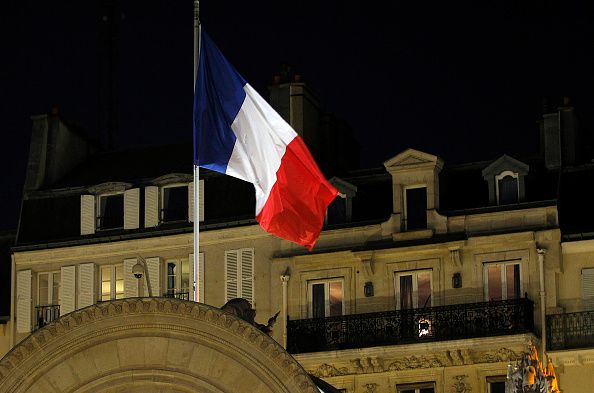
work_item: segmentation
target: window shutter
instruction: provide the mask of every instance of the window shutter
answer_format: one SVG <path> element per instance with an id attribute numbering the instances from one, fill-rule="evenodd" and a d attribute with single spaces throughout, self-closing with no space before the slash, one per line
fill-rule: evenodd
<path id="1" fill-rule="evenodd" d="M 254 249 L 240 249 L 241 257 L 241 297 L 247 300 L 254 306 Z"/>
<path id="2" fill-rule="evenodd" d="M 205 284 L 204 273 L 205 269 L 204 262 L 204 253 L 200 252 L 202 253 L 199 253 L 199 265 L 198 284 L 199 296 L 198 300 L 203 303 L 205 303 Z"/>
<path id="3" fill-rule="evenodd" d="M 18 333 L 27 333 L 31 331 L 31 270 L 23 270 L 17 272 L 16 281 L 17 279 L 16 297 L 17 295 L 16 304 L 16 328 Z"/>
<path id="4" fill-rule="evenodd" d="M 189 299 L 194 302 L 194 293 L 195 289 L 194 278 L 194 254 L 189 254 L 189 259 L 188 263 L 189 271 Z M 203 300 L 201 297 L 198 301 L 203 302 Z"/>
<path id="5" fill-rule="evenodd" d="M 76 284 L 75 280 L 76 272 L 76 266 L 65 266 L 61 268 L 61 283 L 60 316 L 65 315 L 75 310 L 76 308 Z"/>
<path id="6" fill-rule="evenodd" d="M 93 234 L 95 231 L 95 223 L 96 219 L 95 212 L 95 195 L 81 195 L 80 206 L 81 207 L 80 214 L 80 234 L 82 235 Z"/>
<path id="7" fill-rule="evenodd" d="M 138 279 L 133 275 L 132 270 L 133 266 L 137 263 L 137 259 L 135 257 L 130 259 L 125 259 L 123 263 L 124 277 L 124 297 L 128 298 L 129 297 L 139 297 L 138 288 Z"/>
<path id="8" fill-rule="evenodd" d="M 147 269 L 150 280 L 152 292 L 152 296 L 159 297 L 163 295 L 161 289 L 161 261 L 159 257 L 153 257 L 149 258 L 146 258 Z M 148 296 L 148 288 L 145 292 L 145 296 Z M 144 280 L 145 286 L 146 288 L 146 280 Z"/>
<path id="9" fill-rule="evenodd" d="M 238 282 L 239 266 L 238 267 L 239 254 L 239 250 L 234 250 L 230 251 L 225 251 L 225 302 L 235 298 L 239 297 L 240 286 L 240 282 Z"/>
<path id="10" fill-rule="evenodd" d="M 156 186 L 146 186 L 145 189 L 145 227 L 153 227 L 158 226 L 159 222 L 159 198 L 158 200 L 159 188 Z"/>
<path id="11" fill-rule="evenodd" d="M 199 180 L 199 207 L 198 212 L 199 210 L 199 222 L 203 222 L 204 220 L 204 180 L 202 179 L 203 180 Z"/>
<path id="12" fill-rule="evenodd" d="M 583 268 L 582 271 L 582 298 L 587 299 L 594 298 L 594 268 Z"/>
<path id="13" fill-rule="evenodd" d="M 79 308 L 83 308 L 94 304 L 95 300 L 95 263 L 86 263 L 79 265 L 79 275 L 78 279 L 79 285 L 79 293 L 78 304 Z"/>
<path id="14" fill-rule="evenodd" d="M 188 185 L 188 219 L 190 222 L 194 222 L 194 182 L 190 182 Z"/>
<path id="15" fill-rule="evenodd" d="M 139 208 L 140 188 L 135 188 L 124 191 L 124 229 L 135 229 L 139 228 Z"/>

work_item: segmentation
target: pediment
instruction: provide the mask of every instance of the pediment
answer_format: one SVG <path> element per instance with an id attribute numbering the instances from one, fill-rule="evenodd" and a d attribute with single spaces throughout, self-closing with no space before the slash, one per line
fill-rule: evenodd
<path id="1" fill-rule="evenodd" d="M 390 171 L 397 171 L 401 169 L 406 169 L 428 167 L 437 167 L 437 169 L 441 169 L 443 165 L 443 161 L 438 157 L 434 155 L 410 148 L 384 162 L 384 166 Z"/>
<path id="2" fill-rule="evenodd" d="M 526 164 L 510 156 L 504 154 L 504 155 L 499 158 L 492 163 L 490 165 L 483 169 L 482 174 L 483 178 L 486 178 L 494 176 L 504 171 L 509 171 L 523 175 L 527 175 L 529 171 L 529 166 Z"/>
<path id="3" fill-rule="evenodd" d="M 193 180 L 193 176 L 191 174 L 181 173 L 170 173 L 157 178 L 153 179 L 151 183 L 158 186 L 162 186 L 171 184 L 180 183 L 189 183 Z"/>
<path id="4" fill-rule="evenodd" d="M 329 180 L 329 181 L 341 194 L 346 196 L 349 197 L 354 197 L 356 194 L 357 190 L 357 186 L 354 185 L 338 177 L 334 177 Z"/>
<path id="5" fill-rule="evenodd" d="M 107 182 L 89 187 L 88 189 L 88 193 L 97 195 L 102 194 L 116 192 L 123 192 L 128 189 L 132 187 L 132 184 L 124 182 Z"/>

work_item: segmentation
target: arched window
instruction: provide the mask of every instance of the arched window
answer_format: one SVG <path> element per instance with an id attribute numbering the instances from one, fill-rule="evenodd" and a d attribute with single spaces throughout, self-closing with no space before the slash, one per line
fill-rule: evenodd
<path id="1" fill-rule="evenodd" d="M 519 202 L 519 193 L 518 174 L 510 171 L 504 171 L 495 177 L 496 183 L 497 200 L 499 205 L 514 204 Z"/>

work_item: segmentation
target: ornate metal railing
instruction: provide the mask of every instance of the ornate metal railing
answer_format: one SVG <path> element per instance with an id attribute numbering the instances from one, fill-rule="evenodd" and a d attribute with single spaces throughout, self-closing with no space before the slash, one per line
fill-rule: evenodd
<path id="1" fill-rule="evenodd" d="M 60 314 L 60 305 L 46 305 L 44 306 L 36 306 L 36 324 L 34 330 L 39 329 L 53 321 L 59 318 Z"/>
<path id="2" fill-rule="evenodd" d="M 174 298 L 184 300 L 190 300 L 189 297 L 189 292 L 167 292 L 162 296 L 170 298 Z"/>
<path id="3" fill-rule="evenodd" d="M 568 313 L 562 314 L 548 315 L 546 320 L 547 326 L 547 349 L 552 350 L 557 350 L 579 348 L 594 347 L 594 311 L 586 311 L 582 312 Z"/>
<path id="4" fill-rule="evenodd" d="M 288 332 L 288 352 L 298 353 L 412 343 L 504 335 L 532 332 L 534 327 L 533 318 L 533 302 L 526 298 L 521 299 L 465 304 L 406 310 L 402 310 L 302 320 L 289 320 L 287 326 Z"/>

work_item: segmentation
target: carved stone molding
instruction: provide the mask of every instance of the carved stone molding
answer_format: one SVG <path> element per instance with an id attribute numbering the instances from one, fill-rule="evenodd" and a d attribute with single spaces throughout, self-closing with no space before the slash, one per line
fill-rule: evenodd
<path id="1" fill-rule="evenodd" d="M 378 386 L 378 384 L 376 383 L 368 383 L 361 385 L 366 389 L 365 392 L 368 393 L 375 393 Z"/>
<path id="2" fill-rule="evenodd" d="M 326 363 L 322 363 L 318 368 L 314 370 L 310 370 L 309 373 L 320 378 L 324 378 L 337 376 L 349 374 L 347 367 L 338 368 L 332 365 Z"/>
<path id="3" fill-rule="evenodd" d="M 455 382 L 451 387 L 451 393 L 472 393 L 472 389 L 471 385 L 465 380 L 468 378 L 468 375 L 457 375 L 452 378 L 456 381 Z"/>
<path id="4" fill-rule="evenodd" d="M 251 325 L 218 309 L 199 303 L 166 298 L 130 298 L 95 305 L 67 314 L 27 337 L 7 354 L 0 362 L 0 392 L 18 393 L 28 391 L 86 391 L 99 376 L 103 371 L 77 364 L 94 358 L 94 353 L 108 353 L 116 358 L 108 363 L 109 373 L 128 376 L 121 386 L 134 382 L 130 374 L 122 373 L 124 367 L 120 362 L 133 361 L 136 349 L 117 352 L 124 344 L 131 348 L 138 342 L 146 353 L 163 362 L 154 366 L 139 360 L 137 369 L 152 372 L 151 366 L 163 371 L 172 370 L 172 362 L 181 362 L 174 369 L 181 371 L 197 386 L 213 379 L 206 369 L 200 368 L 204 361 L 196 362 L 190 361 L 191 355 L 198 359 L 205 353 L 214 361 L 223 362 L 222 367 L 232 363 L 235 374 L 245 366 L 257 377 L 256 381 L 270 381 L 272 391 L 315 393 L 317 389 L 301 366 L 275 341 Z M 232 381 L 225 381 L 224 373 L 216 383 L 226 388 L 217 391 L 250 391 L 250 386 L 234 386 Z M 153 343 L 161 342 L 164 346 L 164 351 L 154 351 Z M 191 348 L 184 356 L 179 355 L 187 348 Z M 111 352 L 105 352 L 105 348 L 110 348 Z"/>

